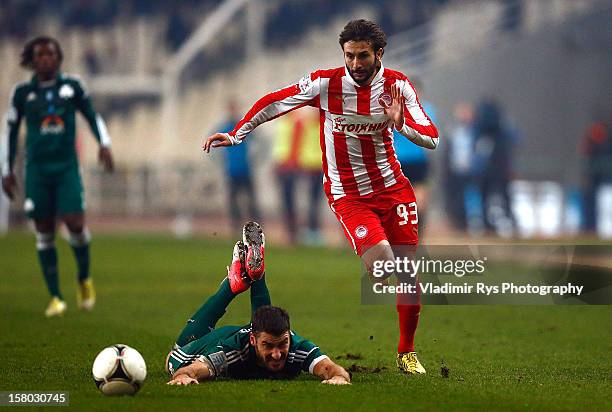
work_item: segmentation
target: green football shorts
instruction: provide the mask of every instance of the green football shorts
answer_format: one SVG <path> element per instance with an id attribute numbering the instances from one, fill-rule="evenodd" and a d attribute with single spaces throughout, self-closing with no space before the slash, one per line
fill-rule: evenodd
<path id="1" fill-rule="evenodd" d="M 244 327 L 228 325 L 215 329 L 196 340 L 192 341 L 181 347 L 175 345 L 170 354 L 168 360 L 167 369 L 171 375 L 179 369 L 190 364 L 196 360 L 201 356 L 222 350 L 217 347 L 220 341 L 229 337 Z"/>
<path id="2" fill-rule="evenodd" d="M 28 217 L 34 219 L 39 219 L 63 215 L 71 213 L 82 213 L 85 209 L 85 203 L 82 183 L 79 168 L 78 167 L 66 167 L 51 173 L 47 172 L 43 173 L 40 169 L 34 166 L 28 166 L 26 170 L 25 186 L 26 192 L 26 198 L 24 204 L 24 209 Z"/>

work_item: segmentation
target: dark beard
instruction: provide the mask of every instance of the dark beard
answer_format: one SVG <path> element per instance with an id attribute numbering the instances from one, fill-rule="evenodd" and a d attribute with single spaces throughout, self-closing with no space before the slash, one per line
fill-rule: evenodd
<path id="1" fill-rule="evenodd" d="M 378 72 L 377 71 L 380 67 L 378 61 L 376 61 L 374 65 L 371 70 L 370 70 L 366 73 L 366 77 L 361 81 L 356 80 L 351 69 L 346 66 L 349 73 L 351 77 L 357 84 L 361 85 L 365 84 L 368 80 L 372 78 L 374 73 Z"/>

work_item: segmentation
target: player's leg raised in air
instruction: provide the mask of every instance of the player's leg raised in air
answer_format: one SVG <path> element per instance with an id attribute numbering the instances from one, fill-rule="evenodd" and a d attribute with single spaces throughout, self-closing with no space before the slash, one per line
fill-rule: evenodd
<path id="1" fill-rule="evenodd" d="M 187 356 L 185 346 L 210 334 L 214 331 L 217 323 L 225 313 L 227 307 L 237 295 L 251 288 L 251 302 L 252 314 L 261 306 L 271 305 L 270 295 L 266 284 L 263 270 L 264 266 L 264 255 L 263 250 L 265 243 L 263 231 L 257 222 L 247 222 L 243 229 L 243 237 L 246 242 L 240 241 L 236 242 L 233 251 L 231 264 L 227 268 L 227 276 L 221 283 L 217 292 L 208 298 L 204 303 L 190 318 L 177 339 L 173 349 L 168 355 L 166 366 L 171 356 L 179 358 Z M 248 273 L 246 261 L 248 255 L 254 256 L 257 264 L 252 266 L 256 271 L 257 279 L 251 278 Z M 258 268 L 262 269 L 260 274 Z M 206 343 L 202 341 L 199 345 Z"/>

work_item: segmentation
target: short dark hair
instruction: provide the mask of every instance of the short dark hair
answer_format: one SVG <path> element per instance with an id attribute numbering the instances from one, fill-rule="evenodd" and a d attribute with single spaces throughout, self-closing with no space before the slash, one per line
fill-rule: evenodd
<path id="1" fill-rule="evenodd" d="M 349 41 L 366 41 L 371 44 L 372 47 L 375 53 L 380 49 L 384 49 L 387 44 L 387 38 L 385 33 L 377 23 L 364 19 L 354 20 L 347 23 L 339 37 L 339 42 L 342 49 L 344 44 Z"/>
<path id="2" fill-rule="evenodd" d="M 56 39 L 49 36 L 39 36 L 29 40 L 24 46 L 21 55 L 20 65 L 27 69 L 33 69 L 34 50 L 37 45 L 50 43 L 54 44 L 58 54 L 59 64 L 61 65 L 63 58 L 63 53 L 59 43 Z"/>
<path id="3" fill-rule="evenodd" d="M 279 336 L 290 330 L 290 322 L 288 313 L 281 308 L 267 305 L 258 308 L 253 315 L 252 322 L 252 332 L 256 335 L 262 332 L 265 332 L 275 336 Z"/>

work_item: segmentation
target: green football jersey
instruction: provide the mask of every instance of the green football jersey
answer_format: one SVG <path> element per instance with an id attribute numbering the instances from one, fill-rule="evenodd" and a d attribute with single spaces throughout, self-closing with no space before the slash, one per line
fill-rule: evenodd
<path id="1" fill-rule="evenodd" d="M 284 369 L 278 372 L 273 372 L 257 364 L 255 349 L 249 342 L 251 325 L 242 326 L 225 326 L 214 330 L 200 338 L 181 347 L 175 346 L 169 359 L 168 369 L 172 374 L 181 367 L 186 366 L 199 358 L 205 357 L 214 368 L 216 376 L 225 376 L 238 379 L 288 379 L 296 377 L 302 371 L 313 373 L 313 369 L 316 364 L 327 357 L 314 343 L 290 330 L 290 343 L 288 355 Z"/>
<path id="2" fill-rule="evenodd" d="M 76 77 L 60 74 L 55 79 L 41 83 L 35 75 L 31 81 L 19 84 L 15 87 L 10 103 L 10 107 L 6 117 L 8 132 L 9 148 L 3 166 L 3 176 L 12 172 L 17 149 L 18 133 L 21 120 L 25 119 L 27 128 L 26 139 L 26 164 L 36 164 L 39 170 L 53 170 L 67 165 L 76 164 L 77 156 L 75 144 L 76 112 L 81 111 L 99 143 L 104 146 L 110 146 L 110 140 L 103 120 L 94 110 L 87 92 L 80 80 Z"/>

